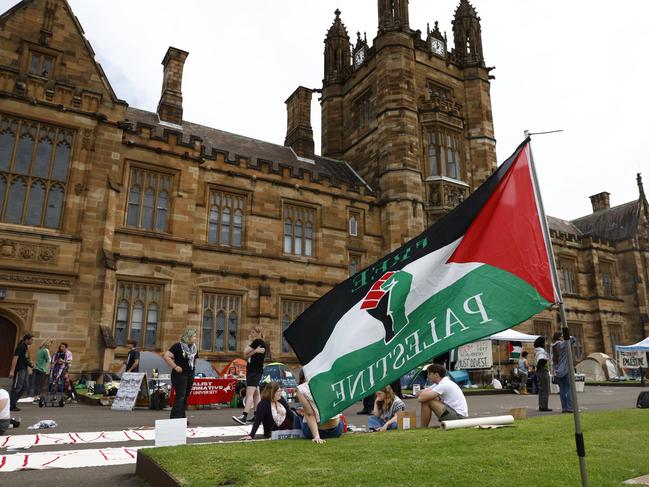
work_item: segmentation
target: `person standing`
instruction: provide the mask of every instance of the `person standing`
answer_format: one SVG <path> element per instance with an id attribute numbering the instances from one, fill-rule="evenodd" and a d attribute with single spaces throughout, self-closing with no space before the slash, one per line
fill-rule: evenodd
<path id="1" fill-rule="evenodd" d="M 529 363 L 527 359 L 528 353 L 527 351 L 523 351 L 519 360 L 518 365 L 518 372 L 520 380 L 520 394 L 524 395 L 528 395 L 527 388 L 527 382 L 529 374 Z"/>
<path id="2" fill-rule="evenodd" d="M 51 358 L 49 348 L 52 343 L 52 339 L 45 339 L 42 343 L 37 353 L 35 367 L 33 372 L 34 374 L 34 390 L 35 402 L 39 398 L 43 396 L 43 392 L 47 385 L 50 367 Z"/>
<path id="3" fill-rule="evenodd" d="M 433 413 L 435 414 L 440 422 L 444 421 L 468 418 L 468 406 L 464 395 L 460 387 L 447 376 L 445 367 L 439 364 L 432 364 L 427 369 L 428 375 L 428 379 L 434 385 L 421 391 L 417 397 L 421 405 L 421 427 L 427 428 Z"/>
<path id="4" fill-rule="evenodd" d="M 539 389 L 538 394 L 538 402 L 539 406 L 538 410 L 542 412 L 550 412 L 553 410 L 548 407 L 548 402 L 550 390 L 550 378 L 548 368 L 548 354 L 544 347 L 545 347 L 545 337 L 541 336 L 535 340 L 534 344 L 535 350 L 536 373 L 538 380 L 538 385 Z"/>
<path id="5" fill-rule="evenodd" d="M 33 335 L 27 332 L 16 347 L 10 371 L 9 378 L 13 380 L 10 395 L 10 411 L 20 411 L 16 404 L 28 386 L 29 372 L 29 368 L 33 368 L 34 366 L 30 359 L 29 352 L 29 347 L 33 342 Z"/>
<path id="6" fill-rule="evenodd" d="M 571 346 L 575 341 L 575 337 L 570 337 L 570 342 L 565 341 L 561 331 L 556 331 L 553 337 L 552 351 L 553 363 L 555 366 L 554 375 L 559 389 L 559 393 L 562 410 L 562 413 L 573 413 L 573 408 L 570 390 L 568 359 L 568 353 L 571 353 Z"/>
<path id="7" fill-rule="evenodd" d="M 238 416 L 232 416 L 232 419 L 239 424 L 245 425 L 249 421 L 247 417 L 250 411 L 256 410 L 260 397 L 259 385 L 263 370 L 263 365 L 266 354 L 267 345 L 263 339 L 263 334 L 260 327 L 254 326 L 249 334 L 249 338 L 251 342 L 244 350 L 244 356 L 247 360 L 246 383 L 246 393 L 243 413 Z"/>
<path id="8" fill-rule="evenodd" d="M 175 392 L 175 400 L 170 415 L 170 419 L 186 417 L 186 411 L 188 400 L 192 387 L 194 379 L 195 360 L 198 356 L 196 344 L 195 344 L 197 336 L 195 329 L 187 329 L 178 342 L 173 345 L 165 352 L 163 357 L 167 364 L 172 368 L 171 379 Z"/>
<path id="9" fill-rule="evenodd" d="M 124 362 L 125 368 L 125 372 L 127 373 L 131 372 L 135 373 L 139 372 L 140 353 L 137 347 L 137 342 L 131 339 L 126 342 L 130 347 L 127 357 L 126 361 Z"/>

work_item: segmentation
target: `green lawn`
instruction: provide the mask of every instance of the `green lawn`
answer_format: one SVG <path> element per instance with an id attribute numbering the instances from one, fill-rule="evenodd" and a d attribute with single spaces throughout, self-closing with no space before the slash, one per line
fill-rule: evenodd
<path id="1" fill-rule="evenodd" d="M 190 486 L 247 485 L 264 486 L 329 485 L 341 487 L 350 485 L 459 486 L 580 486 L 579 465 L 575 450 L 573 415 L 564 414 L 517 421 L 515 427 L 492 430 L 471 429 L 446 431 L 433 429 L 364 434 L 349 434 L 321 445 L 302 440 L 268 441 L 175 447 L 140 450 L 141 454 L 149 455 L 184 485 Z M 581 417 L 586 446 L 586 461 L 591 486 L 620 486 L 623 480 L 649 474 L 649 410 L 636 409 L 610 412 L 583 413 Z"/>

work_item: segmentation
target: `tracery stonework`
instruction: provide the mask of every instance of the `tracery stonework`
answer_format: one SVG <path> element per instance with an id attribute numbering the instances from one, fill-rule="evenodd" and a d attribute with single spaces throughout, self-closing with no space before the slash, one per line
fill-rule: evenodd
<path id="1" fill-rule="evenodd" d="M 58 246 L 31 243 L 17 240 L 4 239 L 0 243 L 0 256 L 5 259 L 30 262 L 51 265 L 56 265 L 58 260 L 59 250 Z"/>

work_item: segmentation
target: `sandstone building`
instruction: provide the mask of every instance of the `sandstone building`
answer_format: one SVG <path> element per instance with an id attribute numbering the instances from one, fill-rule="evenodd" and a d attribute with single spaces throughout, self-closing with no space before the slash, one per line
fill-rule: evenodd
<path id="1" fill-rule="evenodd" d="M 125 356 L 127 338 L 136 338 L 143 349 L 161 351 L 177 340 L 187 325 L 198 328 L 201 356 L 219 364 L 240 355 L 251 326 L 260 324 L 266 332 L 274 358 L 291 363 L 295 361 L 280 333 L 303 309 L 337 283 L 404 243 L 459 203 L 497 167 L 489 90 L 491 77 L 482 50 L 480 20 L 471 4 L 462 0 L 454 14 L 452 43 L 436 26 L 424 33 L 411 29 L 407 0 L 378 0 L 378 32 L 371 44 L 362 35 L 352 43 L 338 11 L 325 37 L 324 77 L 321 89 L 298 87 L 287 100 L 287 135 L 283 146 L 188 122 L 183 117 L 182 73 L 189 53 L 170 46 L 162 60 L 164 75 L 157 112 L 138 110 L 116 96 L 66 0 L 23 0 L 0 17 L 0 376 L 7 375 L 14 341 L 26 331 L 68 342 L 75 356 L 73 371 L 107 369 Z M 610 349 L 612 343 L 634 341 L 649 334 L 647 286 L 649 264 L 647 203 L 639 180 L 639 201 L 608 209 L 600 194 L 596 214 L 571 222 L 552 219 L 553 236 L 565 286 L 571 327 L 581 332 L 583 353 Z M 310 109 L 313 92 L 320 94 L 322 109 L 321 155 L 315 155 Z M 521 328 L 528 331 L 557 327 L 555 314 L 548 311 Z"/>

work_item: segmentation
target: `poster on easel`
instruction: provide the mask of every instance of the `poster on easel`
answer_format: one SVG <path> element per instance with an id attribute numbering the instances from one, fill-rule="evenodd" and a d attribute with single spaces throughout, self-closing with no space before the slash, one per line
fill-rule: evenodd
<path id="1" fill-rule="evenodd" d="M 150 399 L 148 387 L 148 383 L 145 373 L 134 373 L 130 372 L 122 375 L 119 388 L 111 407 L 112 410 L 132 411 L 136 407 L 148 407 L 150 404 Z"/>

